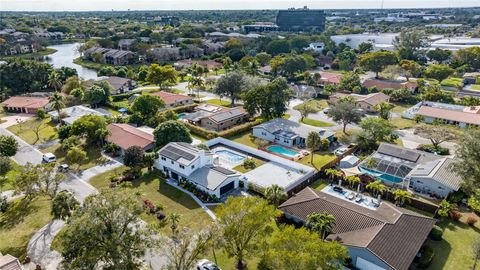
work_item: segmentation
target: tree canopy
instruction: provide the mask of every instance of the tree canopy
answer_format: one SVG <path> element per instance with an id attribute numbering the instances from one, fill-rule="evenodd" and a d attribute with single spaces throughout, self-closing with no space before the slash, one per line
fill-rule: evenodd
<path id="1" fill-rule="evenodd" d="M 392 52 L 386 51 L 380 51 L 376 52 L 373 52 L 364 54 L 360 59 L 359 62 L 360 66 L 367 70 L 371 71 L 376 73 L 376 77 L 378 77 L 378 73 L 380 72 L 386 67 L 390 65 L 396 64 L 398 61 L 396 54 Z"/>
<path id="2" fill-rule="evenodd" d="M 154 134 L 156 146 L 160 148 L 164 146 L 170 142 L 182 142 L 191 143 L 192 141 L 188 128 L 183 124 L 179 122 L 174 120 L 170 120 L 162 123 L 154 130 Z"/>
<path id="3" fill-rule="evenodd" d="M 227 74 L 219 79 L 216 86 L 215 85 L 214 91 L 216 94 L 224 96 L 229 97 L 231 101 L 231 105 L 234 105 L 236 99 L 240 98 L 241 94 L 246 91 L 252 86 L 249 79 L 243 72 L 237 71 L 232 71 Z"/>

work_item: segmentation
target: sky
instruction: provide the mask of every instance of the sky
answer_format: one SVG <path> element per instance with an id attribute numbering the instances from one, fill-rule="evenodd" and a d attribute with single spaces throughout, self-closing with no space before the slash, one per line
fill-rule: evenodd
<path id="1" fill-rule="evenodd" d="M 306 5 L 310 8 L 321 9 L 347 9 L 380 8 L 382 5 L 382 0 L 79 0 L 75 1 L 69 0 L 0 0 L 0 11 L 87 11 L 110 10 L 189 10 L 240 9 L 283 9 L 291 7 L 299 8 Z M 480 6 L 480 0 L 383 0 L 383 4 L 384 8 L 423 8 L 446 7 L 467 7 Z"/>

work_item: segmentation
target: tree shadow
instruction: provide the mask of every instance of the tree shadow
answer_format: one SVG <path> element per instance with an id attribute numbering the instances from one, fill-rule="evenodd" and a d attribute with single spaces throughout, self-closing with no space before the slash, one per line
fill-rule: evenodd
<path id="1" fill-rule="evenodd" d="M 2 219 L 0 221 L 0 228 L 5 229 L 9 229 L 22 222 L 24 218 L 34 211 L 38 207 L 34 207 L 30 200 L 24 198 L 17 201 L 11 202 L 6 212 L 2 215 Z"/>

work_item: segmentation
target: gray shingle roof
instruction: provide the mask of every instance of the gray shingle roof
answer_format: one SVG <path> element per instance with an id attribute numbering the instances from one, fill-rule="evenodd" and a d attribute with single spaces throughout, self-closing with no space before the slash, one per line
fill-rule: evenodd
<path id="1" fill-rule="evenodd" d="M 222 167 L 209 167 L 205 166 L 194 171 L 188 178 L 188 180 L 193 182 L 206 188 L 212 191 L 216 189 L 226 180 L 233 177 L 238 177 L 239 175 L 238 173 L 234 172 Z"/>
<path id="2" fill-rule="evenodd" d="M 328 239 L 336 240 L 345 245 L 366 248 L 394 269 L 407 270 L 427 237 L 436 220 L 432 219 L 393 205 L 384 201 L 375 211 L 307 187 L 281 205 L 279 209 L 304 221 L 310 213 L 325 212 L 332 214 L 336 220 L 336 224 Z"/>
<path id="3" fill-rule="evenodd" d="M 246 116 L 247 114 L 243 107 L 240 107 L 229 110 L 220 112 L 209 116 L 209 119 L 218 123 L 237 117 L 242 116 Z"/>
<path id="4" fill-rule="evenodd" d="M 451 166 L 455 161 L 451 158 L 445 158 L 443 159 L 434 161 L 419 165 L 414 169 L 410 172 L 409 177 L 429 178 L 442 184 L 454 190 L 458 190 L 463 179 L 456 173 L 452 170 Z"/>

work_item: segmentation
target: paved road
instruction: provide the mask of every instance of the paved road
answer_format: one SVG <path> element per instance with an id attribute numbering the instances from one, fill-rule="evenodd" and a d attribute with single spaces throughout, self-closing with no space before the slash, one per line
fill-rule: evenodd
<path id="1" fill-rule="evenodd" d="M 15 156 L 11 158 L 18 163 L 18 164 L 23 165 L 27 164 L 28 162 L 34 164 L 39 164 L 42 162 L 42 158 L 43 154 L 38 150 L 24 141 L 20 138 L 8 130 L 4 128 L 0 128 L 0 134 L 11 136 L 13 136 L 17 141 L 19 145 L 19 148 Z"/>

